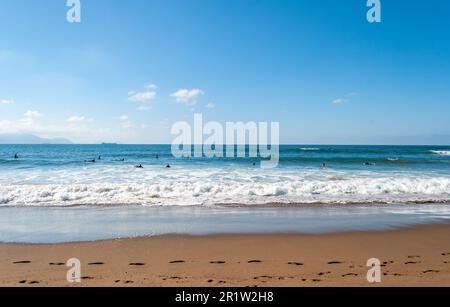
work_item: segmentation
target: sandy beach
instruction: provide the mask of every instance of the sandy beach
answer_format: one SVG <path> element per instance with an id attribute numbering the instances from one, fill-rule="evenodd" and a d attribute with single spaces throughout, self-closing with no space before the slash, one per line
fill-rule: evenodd
<path id="1" fill-rule="evenodd" d="M 211 286 L 216 287 L 241 286 L 372 286 L 366 279 L 368 258 L 378 258 L 382 263 L 382 283 L 374 286 L 450 286 L 450 225 L 435 225 L 398 230 L 375 232 L 358 232 L 317 235 L 286 234 L 282 235 L 245 235 L 189 236 L 167 236 L 79 243 L 48 245 L 0 244 L 0 286 L 183 286 Z M 72 257 L 81 260 L 82 283 L 70 285 L 66 280 L 67 268 L 65 262 Z"/>

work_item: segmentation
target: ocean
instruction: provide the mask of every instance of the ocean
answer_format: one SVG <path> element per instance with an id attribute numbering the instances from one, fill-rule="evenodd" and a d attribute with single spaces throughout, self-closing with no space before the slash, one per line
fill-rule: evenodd
<path id="1" fill-rule="evenodd" d="M 259 160 L 247 158 L 178 158 L 172 157 L 170 145 L 105 145 L 0 145 L 0 241 L 34 241 L 45 242 L 102 239 L 127 236 L 174 233 L 249 232 L 263 232 L 266 228 L 273 232 L 337 230 L 357 225 L 361 229 L 382 225 L 389 227 L 438 218 L 448 218 L 450 198 L 450 146 L 338 146 L 284 145 L 280 147 L 280 163 L 276 169 L 263 169 L 259 167 Z M 84 228 L 83 219 L 92 228 Z M 200 216 L 203 222 L 193 222 Z M 44 231 L 37 236 L 37 229 Z M 412 218 L 421 215 L 419 221 Z M 355 222 L 362 215 L 364 219 Z M 95 163 L 86 162 L 95 159 Z"/>
<path id="2" fill-rule="evenodd" d="M 88 206 L 105 205 L 178 206 L 195 205 L 210 206 L 228 204 L 250 205 L 279 204 L 300 204 L 399 203 L 450 202 L 450 147 L 372 146 L 281 146 L 279 167 L 274 169 L 261 169 L 255 159 L 176 159 L 172 157 L 169 145 L 0 145 L 0 206 L 69 206 L 84 205 Z M 143 169 L 134 168 L 138 164 L 143 164 Z M 17 152 L 19 159 L 12 159 Z M 96 163 L 84 162 L 95 159 Z"/>

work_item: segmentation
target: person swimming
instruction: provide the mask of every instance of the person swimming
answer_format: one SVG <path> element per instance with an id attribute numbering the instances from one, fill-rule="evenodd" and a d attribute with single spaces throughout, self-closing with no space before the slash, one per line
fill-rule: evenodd
<path id="1" fill-rule="evenodd" d="M 327 166 L 327 164 L 326 163 L 322 163 L 321 167 L 324 168 L 328 167 Z"/>
<path id="2" fill-rule="evenodd" d="M 101 156 L 98 156 L 98 160 L 102 160 Z"/>
<path id="3" fill-rule="evenodd" d="M 19 159 L 18 155 L 19 154 L 15 153 L 14 158 L 15 160 Z"/>
<path id="4" fill-rule="evenodd" d="M 171 169 L 171 165 L 169 164 L 165 167 L 169 169 L 170 167 Z"/>
<path id="5" fill-rule="evenodd" d="M 157 153 L 155 157 L 157 159 L 159 159 L 159 155 Z"/>
<path id="6" fill-rule="evenodd" d="M 136 166 L 136 168 L 143 169 L 144 168 L 141 163 L 140 165 Z"/>

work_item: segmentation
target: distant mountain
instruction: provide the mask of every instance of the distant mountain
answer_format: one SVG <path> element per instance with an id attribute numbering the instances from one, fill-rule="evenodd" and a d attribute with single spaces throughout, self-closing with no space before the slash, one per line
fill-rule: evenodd
<path id="1" fill-rule="evenodd" d="M 0 144 L 73 144 L 70 140 L 62 138 L 42 138 L 35 135 L 29 134 L 20 134 L 13 133 L 9 134 L 0 134 Z"/>

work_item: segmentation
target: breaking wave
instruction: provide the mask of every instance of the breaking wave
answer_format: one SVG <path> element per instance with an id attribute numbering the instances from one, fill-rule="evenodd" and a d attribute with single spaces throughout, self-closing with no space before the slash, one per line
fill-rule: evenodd
<path id="1" fill-rule="evenodd" d="M 432 150 L 431 152 L 435 154 L 440 155 L 450 156 L 450 151 L 444 151 Z"/>
<path id="2" fill-rule="evenodd" d="M 249 178 L 224 175 L 220 178 L 198 178 L 191 180 L 184 178 L 167 178 L 153 182 L 129 183 L 66 184 L 18 185 L 8 185 L 0 187 L 0 206 L 63 206 L 86 205 L 138 205 L 157 206 L 234 204 L 249 205 L 260 205 L 273 203 L 292 204 L 309 204 L 316 203 L 335 204 L 358 203 L 373 203 L 450 202 L 450 178 L 443 177 L 431 178 L 390 177 L 374 178 L 345 178 L 333 176 L 322 179 L 316 179 L 296 178 L 291 176 L 261 178 L 257 176 Z"/>

